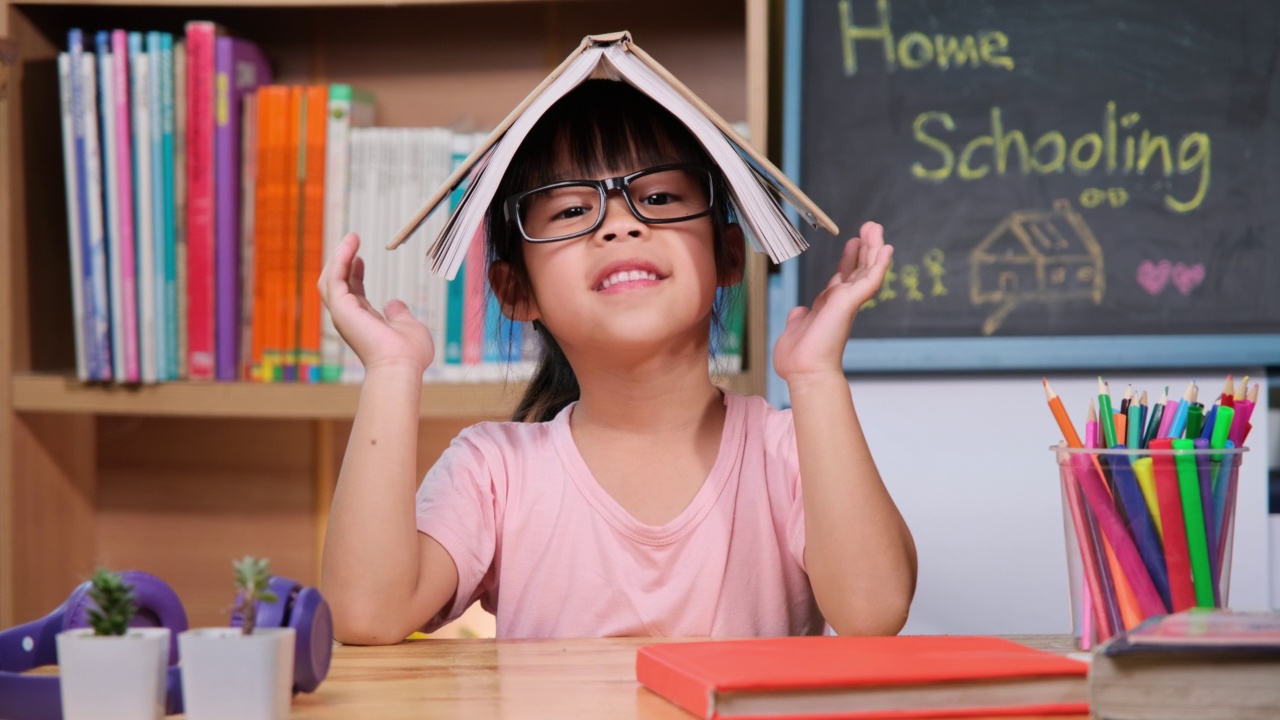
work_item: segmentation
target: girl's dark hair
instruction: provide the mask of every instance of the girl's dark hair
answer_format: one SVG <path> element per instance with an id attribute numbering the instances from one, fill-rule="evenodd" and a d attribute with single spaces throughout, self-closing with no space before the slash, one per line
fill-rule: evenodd
<path id="1" fill-rule="evenodd" d="M 515 154 L 487 211 L 488 262 L 501 261 L 508 263 L 507 285 L 498 296 L 523 300 L 533 295 L 523 251 L 523 238 L 518 229 L 503 216 L 503 202 L 512 194 L 561 180 L 591 177 L 616 170 L 620 163 L 643 167 L 673 162 L 699 163 L 712 170 L 715 205 L 712 213 L 717 273 L 722 284 L 732 271 L 730 250 L 725 246 L 725 229 L 731 220 L 723 176 L 691 132 L 666 109 L 625 82 L 589 79 L 565 95 L 538 120 Z M 521 422 L 543 422 L 553 418 L 580 395 L 577 379 L 558 343 L 540 322 L 532 323 L 540 341 L 541 353 L 533 376 L 512 418 Z M 713 311 L 713 327 L 719 328 L 722 303 L 737 301 L 723 292 Z"/>

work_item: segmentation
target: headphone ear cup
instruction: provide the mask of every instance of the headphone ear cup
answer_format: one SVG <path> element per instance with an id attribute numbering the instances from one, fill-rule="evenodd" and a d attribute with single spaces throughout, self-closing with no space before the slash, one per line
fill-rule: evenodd
<path id="1" fill-rule="evenodd" d="M 289 626 L 296 630 L 294 692 L 314 692 L 327 675 L 331 662 L 333 639 L 333 623 L 330 607 L 316 588 L 304 588 L 298 594 L 290 614 Z"/>

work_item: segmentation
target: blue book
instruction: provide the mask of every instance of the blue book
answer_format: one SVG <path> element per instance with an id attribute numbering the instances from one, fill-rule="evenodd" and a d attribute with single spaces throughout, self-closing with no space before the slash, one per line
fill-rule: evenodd
<path id="1" fill-rule="evenodd" d="M 174 160 L 175 144 L 174 133 L 175 129 L 173 35 L 169 33 L 160 33 L 160 71 L 158 75 L 160 95 L 160 116 L 162 183 L 164 193 L 162 210 L 165 218 L 163 243 L 165 248 L 164 265 L 164 281 L 167 366 L 170 372 L 170 379 L 179 379 L 179 300 L 178 296 L 176 238 L 177 234 L 175 165 Z"/>
<path id="2" fill-rule="evenodd" d="M 460 366 L 463 361 L 463 343 L 465 319 L 466 278 L 465 259 L 453 279 L 447 281 L 446 292 L 446 326 L 444 352 L 445 366 Z M 456 134 L 451 155 L 452 168 L 456 170 L 466 158 L 470 150 L 469 136 Z M 465 193 L 466 183 L 462 182 L 452 190 L 449 200 L 450 214 L 454 211 Z"/>
<path id="3" fill-rule="evenodd" d="M 80 242 L 80 274 L 82 290 L 83 313 L 81 331 L 84 343 L 87 379 L 94 380 L 110 379 L 109 349 L 102 347 L 102 338 L 98 332 L 99 318 L 94 272 L 94 234 L 89 203 L 90 197 L 86 148 L 85 105 L 87 93 L 84 80 L 84 44 L 82 31 L 74 28 L 68 31 L 69 76 L 71 92 L 71 119 L 76 177 L 76 188 Z M 100 228 L 97 245 L 101 245 Z"/>
<path id="4" fill-rule="evenodd" d="M 105 195 L 102 217 L 106 237 L 105 245 L 107 272 L 108 308 L 111 328 L 110 343 L 113 362 L 113 375 L 118 382 L 127 379 L 122 287 L 123 277 L 120 254 L 120 227 L 121 219 L 118 204 L 117 177 L 117 156 L 115 130 L 114 75 L 111 35 L 108 31 L 98 31 L 94 37 L 98 69 L 101 165 Z"/>

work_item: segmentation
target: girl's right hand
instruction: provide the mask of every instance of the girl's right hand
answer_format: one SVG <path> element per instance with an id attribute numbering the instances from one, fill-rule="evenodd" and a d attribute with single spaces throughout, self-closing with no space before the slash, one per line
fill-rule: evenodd
<path id="1" fill-rule="evenodd" d="M 428 328 L 413 316 L 406 304 L 399 300 L 390 300 L 380 314 L 367 300 L 363 283 L 364 263 L 357 255 L 360 241 L 356 233 L 348 233 L 339 244 L 334 256 L 327 263 L 320 276 L 318 287 L 324 305 L 330 312 L 335 328 L 360 359 L 367 371 L 380 367 L 406 366 L 417 371 L 419 375 L 429 367 L 434 357 L 434 345 Z"/>

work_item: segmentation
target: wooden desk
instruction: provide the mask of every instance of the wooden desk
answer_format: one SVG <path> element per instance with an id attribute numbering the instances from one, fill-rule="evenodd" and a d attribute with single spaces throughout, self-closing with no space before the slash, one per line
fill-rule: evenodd
<path id="1" fill-rule="evenodd" d="M 562 720 L 566 718 L 649 719 L 687 720 L 694 717 L 640 686 L 635 680 L 635 651 L 640 646 L 662 641 L 654 638 L 545 641 L 433 640 L 412 641 L 389 647 L 336 647 L 330 673 L 316 693 L 294 698 L 292 718 L 377 718 L 381 720 L 441 718 L 476 720 L 495 718 Z M 1063 653 L 1073 650 L 1069 636 L 1009 636 L 1014 640 L 1031 646 Z M 1058 720 L 1088 716 L 1052 716 Z"/>

